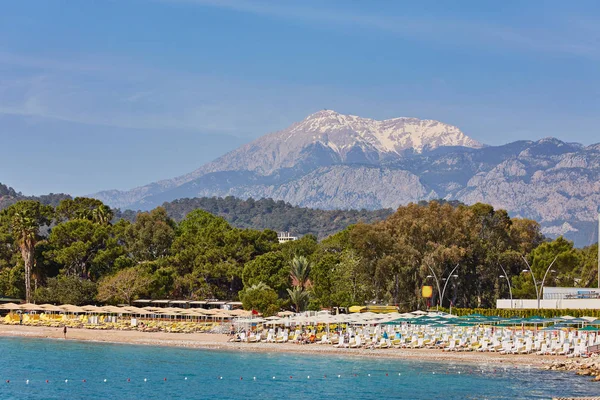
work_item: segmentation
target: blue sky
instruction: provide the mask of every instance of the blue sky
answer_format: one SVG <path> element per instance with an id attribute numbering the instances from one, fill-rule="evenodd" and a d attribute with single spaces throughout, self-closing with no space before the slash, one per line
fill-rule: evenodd
<path id="1" fill-rule="evenodd" d="M 3 3 L 0 25 L 0 181 L 28 194 L 67 192 L 80 195 L 111 188 L 125 189 L 186 173 L 225 152 L 266 133 L 279 130 L 322 108 L 378 119 L 405 116 L 434 119 L 459 126 L 468 136 L 492 145 L 520 139 L 536 139 L 548 136 L 588 144 L 600 141 L 600 3 L 595 1 L 368 1 L 119 0 L 107 1 L 21 1 Z"/>

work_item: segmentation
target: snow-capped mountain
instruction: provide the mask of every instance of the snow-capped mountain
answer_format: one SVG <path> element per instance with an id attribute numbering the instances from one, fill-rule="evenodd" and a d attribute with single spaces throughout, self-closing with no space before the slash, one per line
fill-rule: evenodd
<path id="1" fill-rule="evenodd" d="M 127 191 L 110 190 L 97 193 L 93 196 L 115 207 L 126 208 L 136 203 L 143 202 L 145 198 L 175 189 L 207 174 L 226 171 L 250 171 L 261 176 L 288 176 L 296 171 L 308 172 L 322 166 L 338 164 L 363 164 L 378 165 L 382 162 L 402 158 L 412 154 L 417 154 L 444 146 L 479 148 L 484 147 L 481 143 L 468 137 L 455 126 L 432 120 L 422 120 L 415 118 L 397 118 L 380 121 L 351 115 L 344 115 L 331 110 L 323 110 L 313 114 L 283 130 L 263 136 L 224 155 L 188 174 L 168 180 L 161 181 Z"/>
<path id="2" fill-rule="evenodd" d="M 468 137 L 456 127 L 432 120 L 421 120 L 414 118 L 397 118 L 380 121 L 351 115 L 344 115 L 328 109 L 310 115 L 305 119 L 281 131 L 266 135 L 225 155 L 207 166 L 209 171 L 238 170 L 242 164 L 245 169 L 265 175 L 269 175 L 280 169 L 297 168 L 306 160 L 312 166 L 316 160 L 319 164 L 360 163 L 377 164 L 382 161 L 404 157 L 407 153 L 412 154 L 434 149 L 443 146 L 461 146 L 481 149 L 482 144 Z"/>
<path id="3" fill-rule="evenodd" d="M 188 197 L 234 196 L 241 198 L 271 198 L 302 206 L 327 209 L 344 208 L 394 208 L 409 202 L 441 198 L 468 203 L 485 202 L 506 210 L 514 216 L 536 219 L 548 235 L 564 234 L 583 245 L 595 240 L 594 222 L 600 198 L 600 144 L 585 146 L 549 138 L 536 141 L 519 141 L 500 146 L 486 146 L 467 136 L 456 127 L 436 121 L 411 118 L 397 118 L 380 121 L 323 110 L 281 131 L 269 134 L 226 154 L 190 173 L 173 179 L 161 181 L 127 191 L 104 191 L 93 196 L 116 208 L 150 209 L 170 200 Z"/>

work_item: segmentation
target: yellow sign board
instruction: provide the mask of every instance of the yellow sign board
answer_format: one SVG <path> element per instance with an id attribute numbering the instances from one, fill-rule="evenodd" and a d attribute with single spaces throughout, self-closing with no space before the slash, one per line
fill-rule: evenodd
<path id="1" fill-rule="evenodd" d="M 432 296 L 433 289 L 432 286 L 423 286 L 422 289 L 422 296 L 425 298 L 431 298 Z"/>

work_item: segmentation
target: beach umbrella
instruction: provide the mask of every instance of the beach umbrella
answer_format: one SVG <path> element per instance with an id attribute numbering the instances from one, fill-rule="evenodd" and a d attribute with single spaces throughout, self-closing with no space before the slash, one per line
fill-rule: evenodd
<path id="1" fill-rule="evenodd" d="M 291 316 L 295 315 L 295 313 L 290 311 L 282 311 L 284 312 L 279 312 L 278 315 L 281 316 Z"/>
<path id="2" fill-rule="evenodd" d="M 21 310 L 22 308 L 22 306 L 18 304 L 14 303 L 6 303 L 1 305 L 0 304 L 0 309 L 9 310 Z"/>
<path id="3" fill-rule="evenodd" d="M 533 316 L 523 319 L 523 322 L 527 324 L 534 324 L 534 325 L 547 323 L 549 322 L 553 322 L 553 320 L 540 317 L 541 316 Z"/>
<path id="4" fill-rule="evenodd" d="M 27 303 L 20 306 L 23 308 L 21 308 L 22 310 L 35 311 L 40 311 L 44 309 L 39 305 L 31 303 Z"/>
<path id="5" fill-rule="evenodd" d="M 545 331 L 556 331 L 561 330 L 561 327 L 556 325 L 552 325 L 554 326 L 549 326 L 542 329 L 540 330 Z"/>
<path id="6" fill-rule="evenodd" d="M 133 314 L 138 315 L 148 315 L 152 313 L 151 311 L 145 310 L 145 309 L 133 306 L 128 306 L 130 307 L 124 307 L 124 309 L 125 309 Z"/>
<path id="7" fill-rule="evenodd" d="M 251 311 L 241 310 L 242 309 L 237 309 L 235 310 L 228 310 L 228 313 L 233 316 L 249 316 L 251 315 Z"/>
<path id="8" fill-rule="evenodd" d="M 565 315 L 558 318 L 561 318 L 559 319 L 566 320 L 571 320 L 577 318 L 569 315 Z"/>
<path id="9" fill-rule="evenodd" d="M 40 306 L 44 311 L 55 312 L 60 312 L 64 311 L 59 307 L 51 304 L 42 304 L 44 305 L 40 305 Z"/>
<path id="10" fill-rule="evenodd" d="M 600 330 L 599 328 L 593 326 L 589 326 L 589 325 L 583 328 L 578 329 L 578 331 L 596 332 Z"/>
<path id="11" fill-rule="evenodd" d="M 126 310 L 126 309 L 122 307 L 110 306 L 105 306 L 99 308 L 98 312 L 103 313 L 110 313 L 115 314 L 113 313 L 120 314 L 130 314 L 132 313 Z"/>
<path id="12" fill-rule="evenodd" d="M 89 313 L 97 313 L 100 308 L 101 307 L 99 307 L 92 305 L 86 305 L 81 307 L 82 310 Z"/>
<path id="13" fill-rule="evenodd" d="M 63 305 L 59 306 L 59 308 L 66 312 L 71 313 L 81 313 L 85 311 L 81 308 L 81 307 L 73 305 L 67 304 L 65 305 Z"/>
<path id="14" fill-rule="evenodd" d="M 462 317 L 469 318 L 487 318 L 487 317 L 481 314 L 477 313 L 475 313 L 464 316 L 458 318 L 464 318 Z"/>

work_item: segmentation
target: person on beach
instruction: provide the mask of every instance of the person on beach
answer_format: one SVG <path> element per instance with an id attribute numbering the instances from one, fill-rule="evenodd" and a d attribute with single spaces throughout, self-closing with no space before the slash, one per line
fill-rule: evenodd
<path id="1" fill-rule="evenodd" d="M 21 314 L 19 314 L 19 324 L 22 325 L 23 321 L 23 315 Z"/>
<path id="2" fill-rule="evenodd" d="M 63 328 L 63 331 L 64 339 L 68 338 L 67 337 L 67 327 L 66 324 Z"/>

